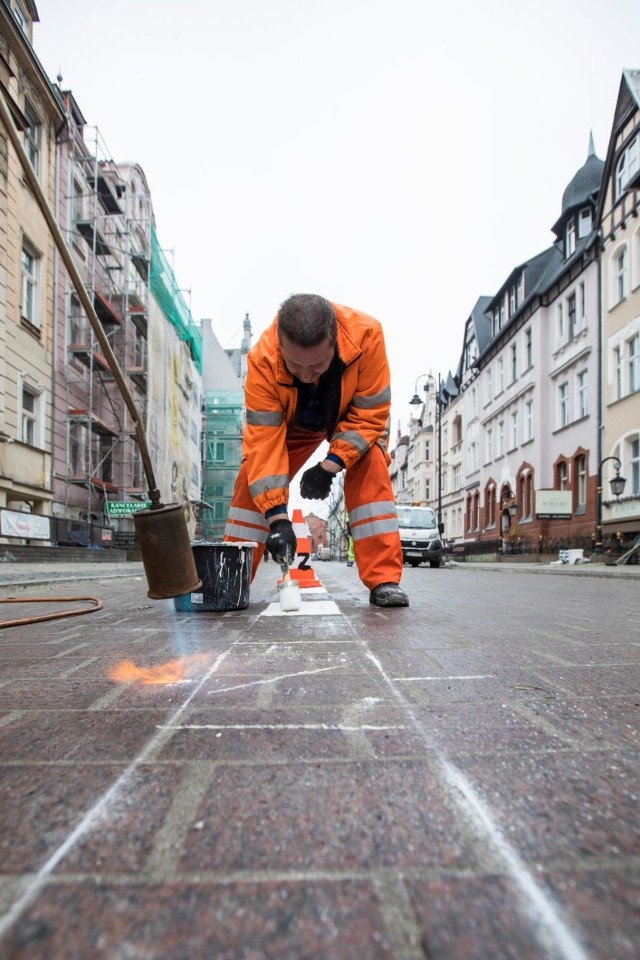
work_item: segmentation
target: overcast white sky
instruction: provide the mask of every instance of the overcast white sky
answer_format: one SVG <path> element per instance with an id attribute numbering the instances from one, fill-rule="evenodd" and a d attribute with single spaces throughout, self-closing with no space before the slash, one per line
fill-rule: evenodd
<path id="1" fill-rule="evenodd" d="M 171 251 L 178 284 L 190 291 L 194 320 L 209 317 L 223 347 L 239 346 L 244 315 L 250 313 L 255 339 L 273 318 L 280 302 L 293 292 L 314 292 L 369 313 L 383 321 L 392 371 L 392 434 L 408 421 L 415 380 L 421 373 L 455 370 L 461 350 L 464 324 L 478 296 L 495 292 L 514 266 L 550 246 L 564 188 L 587 157 L 589 132 L 593 130 L 597 155 L 605 157 L 622 70 L 640 67 L 640 0 L 460 0 L 447 4 L 421 0 L 194 0 L 36 0 L 41 22 L 35 25 L 34 48 L 49 76 L 72 90 L 89 124 L 97 126 L 114 160 L 140 162 L 150 185 L 160 243 Z"/>

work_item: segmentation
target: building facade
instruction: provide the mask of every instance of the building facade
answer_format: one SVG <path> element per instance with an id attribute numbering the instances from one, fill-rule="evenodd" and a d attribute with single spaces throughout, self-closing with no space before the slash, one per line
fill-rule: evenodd
<path id="1" fill-rule="evenodd" d="M 637 224 L 640 183 L 640 71 L 624 71 L 606 163 L 597 157 L 591 137 L 586 161 L 570 181 L 562 197 L 561 214 L 553 226 L 554 241 L 550 247 L 513 269 L 494 296 L 480 297 L 465 324 L 462 350 L 455 374 L 443 378 L 434 411 L 425 402 L 403 436 L 400 428 L 390 470 L 396 499 L 441 506 L 446 539 L 455 542 L 494 540 L 546 545 L 572 541 L 591 546 L 595 551 L 627 548 L 640 534 L 640 229 Z M 616 498 L 607 482 L 619 472 L 626 477 L 625 493 Z"/>
<path id="2" fill-rule="evenodd" d="M 0 502 L 1 514 L 0 541 L 7 542 L 2 534 L 15 534 L 13 511 L 22 516 L 49 517 L 53 503 L 51 439 L 53 401 L 52 366 L 54 343 L 53 311 L 54 289 L 54 245 L 34 195 L 27 182 L 22 165 L 3 124 L 0 124 Z M 32 24 L 38 17 L 35 4 L 0 1 L 0 86 L 6 107 L 17 130 L 32 169 L 49 205 L 53 206 L 55 194 L 55 136 L 63 117 L 63 109 L 31 46 Z M 38 535 L 38 521 L 23 520 L 27 532 Z"/>
<path id="3" fill-rule="evenodd" d="M 640 530 L 640 222 L 638 216 L 640 205 L 640 70 L 625 70 L 621 80 L 606 160 L 599 212 L 599 223 L 602 243 L 601 270 L 602 311 L 601 378 L 602 432 L 597 458 L 600 464 L 599 534 L 605 543 L 618 540 L 628 545 Z M 616 467 L 626 480 L 624 491 L 618 499 L 611 494 L 610 481 L 616 474 Z"/>

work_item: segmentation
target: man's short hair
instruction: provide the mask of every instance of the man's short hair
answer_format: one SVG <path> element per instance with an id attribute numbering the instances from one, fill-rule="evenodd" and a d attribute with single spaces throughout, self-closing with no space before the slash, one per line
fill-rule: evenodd
<path id="1" fill-rule="evenodd" d="M 278 332 L 297 344 L 306 347 L 315 346 L 327 338 L 331 344 L 335 344 L 337 337 L 337 321 L 334 309 L 329 301 L 319 295 L 305 294 L 297 294 L 291 296 L 281 304 L 278 315 Z"/>

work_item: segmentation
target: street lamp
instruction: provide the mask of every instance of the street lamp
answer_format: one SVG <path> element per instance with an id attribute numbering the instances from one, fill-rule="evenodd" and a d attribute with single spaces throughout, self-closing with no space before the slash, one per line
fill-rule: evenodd
<path id="1" fill-rule="evenodd" d="M 442 429 L 441 419 L 442 415 L 441 404 L 441 385 L 440 374 L 438 373 L 437 381 L 432 374 L 422 374 L 416 379 L 414 389 L 414 394 L 411 400 L 409 401 L 410 405 L 417 406 L 423 403 L 418 393 L 418 382 L 425 377 L 426 382 L 423 388 L 426 395 L 429 391 L 429 380 L 432 380 L 435 387 L 437 382 L 436 404 L 437 432 L 437 507 L 438 530 L 441 534 L 445 531 L 442 516 Z"/>
<path id="2" fill-rule="evenodd" d="M 610 479 L 611 493 L 618 499 L 624 491 L 627 479 L 620 475 L 620 471 L 622 466 L 620 459 L 615 456 L 610 456 L 603 459 L 600 463 L 598 469 L 597 504 L 596 533 L 596 550 L 602 550 L 603 543 L 602 538 L 602 509 L 603 505 L 602 498 L 602 468 L 605 463 L 613 460 L 616 473 L 614 477 Z"/>

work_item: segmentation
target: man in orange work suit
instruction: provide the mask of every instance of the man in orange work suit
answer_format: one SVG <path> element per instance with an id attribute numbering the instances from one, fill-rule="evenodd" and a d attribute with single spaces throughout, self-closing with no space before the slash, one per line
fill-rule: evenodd
<path id="1" fill-rule="evenodd" d="M 369 593 L 370 602 L 380 607 L 409 606 L 409 599 L 399 584 L 402 572 L 402 553 L 395 505 L 388 469 L 387 441 L 390 406 L 390 378 L 382 328 L 378 321 L 358 311 L 332 303 L 318 295 L 300 294 L 289 297 L 281 306 L 276 318 L 249 353 L 245 390 L 246 420 L 242 460 L 226 524 L 225 541 L 256 541 L 260 546 L 253 552 L 253 578 L 265 548 L 277 561 L 286 555 L 291 563 L 295 557 L 297 542 L 287 510 L 290 481 L 325 439 L 329 441 L 327 457 L 304 472 L 299 486 L 303 499 L 325 499 L 329 494 L 334 476 L 345 469 L 344 491 L 358 572 Z"/>

